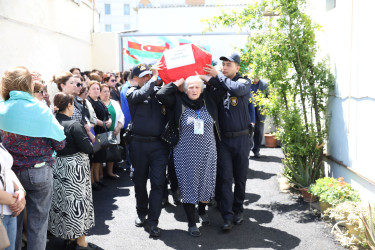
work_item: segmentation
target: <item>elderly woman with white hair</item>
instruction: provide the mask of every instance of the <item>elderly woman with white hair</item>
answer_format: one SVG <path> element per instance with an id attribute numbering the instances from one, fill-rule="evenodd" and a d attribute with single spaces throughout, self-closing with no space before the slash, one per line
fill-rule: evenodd
<path id="1" fill-rule="evenodd" d="M 198 204 L 199 221 L 204 225 L 208 225 L 209 221 L 205 207 L 208 201 L 214 196 L 217 160 L 216 143 L 216 139 L 220 139 L 220 134 L 218 124 L 218 113 L 214 93 L 204 90 L 204 84 L 199 76 L 190 76 L 185 81 L 181 79 L 167 85 L 158 91 L 156 95 L 159 101 L 166 106 L 174 110 L 174 122 L 177 126 L 179 134 L 179 139 L 177 144 L 174 148 L 174 158 L 176 173 L 178 180 L 179 187 L 181 191 L 182 201 L 188 220 L 188 233 L 192 236 L 197 237 L 201 234 L 195 223 L 195 204 Z"/>

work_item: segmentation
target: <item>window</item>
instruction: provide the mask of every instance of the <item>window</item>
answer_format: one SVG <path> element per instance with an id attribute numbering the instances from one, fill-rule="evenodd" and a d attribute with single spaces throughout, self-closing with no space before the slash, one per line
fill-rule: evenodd
<path id="1" fill-rule="evenodd" d="M 336 7 L 336 0 L 326 0 L 326 11 L 328 11 Z"/>
<path id="2" fill-rule="evenodd" d="M 125 24 L 124 26 L 124 30 L 130 30 L 131 26 L 129 24 Z"/>
<path id="3" fill-rule="evenodd" d="M 130 15 L 130 8 L 129 4 L 124 4 L 124 15 Z"/>
<path id="4" fill-rule="evenodd" d="M 144 8 L 144 4 L 143 3 L 139 3 L 139 8 Z"/>
<path id="5" fill-rule="evenodd" d="M 111 24 L 106 24 L 105 27 L 105 32 L 111 32 Z"/>
<path id="6" fill-rule="evenodd" d="M 105 4 L 105 13 L 106 15 L 110 15 L 111 13 L 111 5 L 109 4 Z"/>

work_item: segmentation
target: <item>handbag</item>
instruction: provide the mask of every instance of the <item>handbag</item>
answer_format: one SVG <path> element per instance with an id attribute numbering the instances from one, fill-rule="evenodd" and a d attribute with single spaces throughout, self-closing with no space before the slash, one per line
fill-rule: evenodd
<path id="1" fill-rule="evenodd" d="M 0 225 L 0 249 L 4 249 L 10 246 L 9 238 L 8 237 L 7 232 L 2 222 L 4 217 L 3 210 L 3 205 L 1 205 Z M 5 172 L 4 173 L 4 181 L 3 183 L 4 187 L 4 191 L 6 191 L 6 187 Z M 1 170 L 1 166 L 0 168 Z"/>
<path id="2" fill-rule="evenodd" d="M 110 146 L 118 144 L 117 139 L 113 132 L 114 131 L 107 131 L 103 133 L 101 133 L 96 135 L 96 138 L 95 143 L 93 149 L 94 153 L 95 153 L 104 148 L 106 148 Z M 104 129 L 107 130 L 107 128 Z"/>
<path id="3" fill-rule="evenodd" d="M 173 146 L 177 145 L 179 138 L 179 132 L 173 121 L 168 121 L 164 129 L 161 134 L 161 139 L 167 143 L 171 146 Z"/>
<path id="4" fill-rule="evenodd" d="M 112 145 L 106 148 L 106 162 L 119 162 L 122 160 L 122 156 L 124 149 L 123 147 L 117 144 L 116 145 Z"/>

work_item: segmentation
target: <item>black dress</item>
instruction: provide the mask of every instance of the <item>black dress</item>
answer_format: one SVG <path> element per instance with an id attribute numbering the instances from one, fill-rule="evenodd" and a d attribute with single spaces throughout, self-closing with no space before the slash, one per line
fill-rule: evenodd
<path id="1" fill-rule="evenodd" d="M 109 112 L 107 108 L 103 102 L 99 99 L 96 101 L 91 98 L 92 97 L 87 97 L 87 100 L 89 100 L 96 114 L 97 119 L 98 119 L 104 122 L 108 120 L 111 117 Z M 95 163 L 101 163 L 106 162 L 106 149 L 102 149 L 97 152 L 93 154 L 93 158 L 92 162 Z M 96 125 L 95 125 L 94 129 L 95 135 L 109 131 L 107 128 L 107 130 L 103 127 Z"/>

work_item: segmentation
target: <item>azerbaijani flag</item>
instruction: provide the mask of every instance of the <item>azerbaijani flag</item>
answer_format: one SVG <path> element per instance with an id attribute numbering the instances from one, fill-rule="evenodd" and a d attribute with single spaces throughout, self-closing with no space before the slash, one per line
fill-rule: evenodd
<path id="1" fill-rule="evenodd" d="M 130 55 L 129 51 L 125 48 L 123 48 L 123 54 L 124 60 L 130 63 L 131 64 L 138 64 L 140 63 L 139 59 L 135 56 L 134 55 Z"/>
<path id="2" fill-rule="evenodd" d="M 160 59 L 162 56 L 164 51 L 169 47 L 166 42 L 163 46 L 158 45 L 144 44 L 134 41 L 128 40 L 128 47 L 129 55 L 133 55 L 142 58 Z"/>

